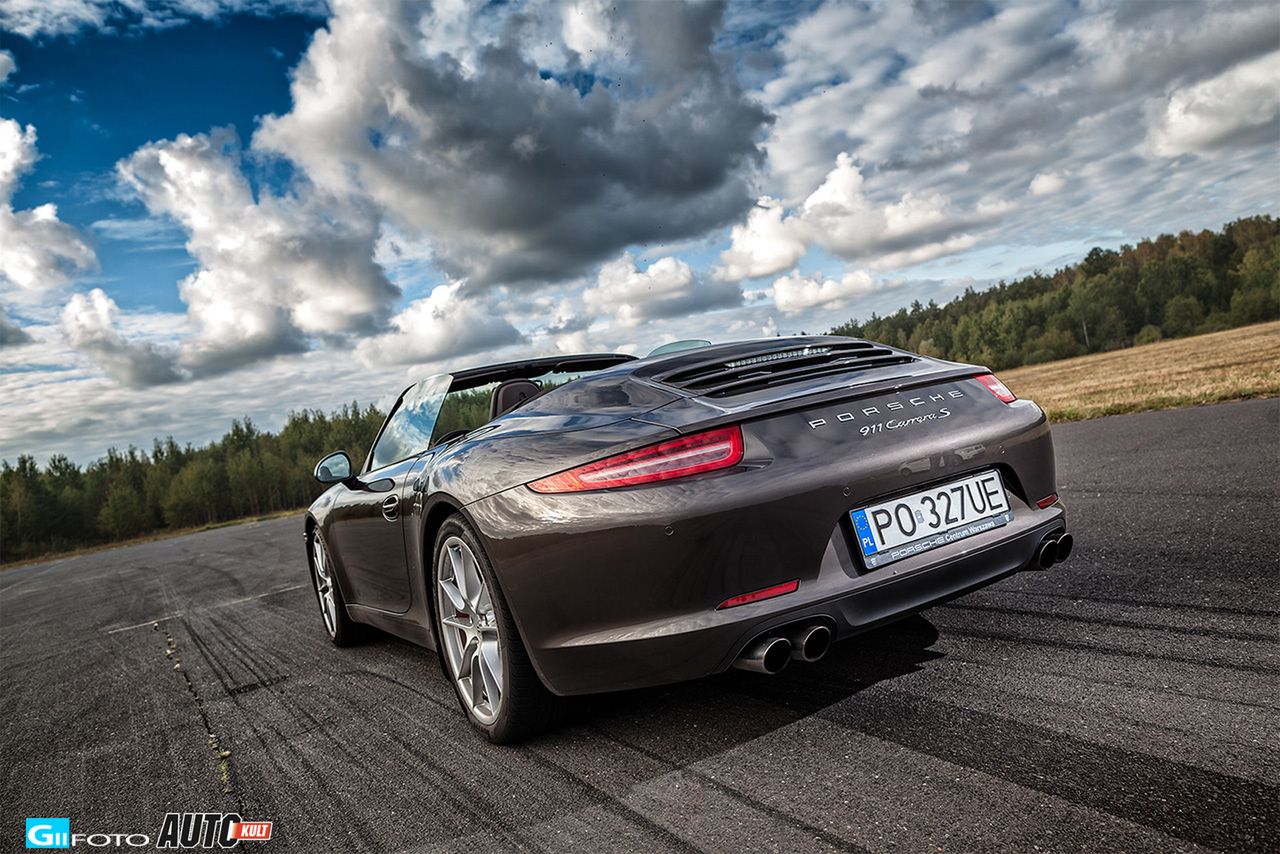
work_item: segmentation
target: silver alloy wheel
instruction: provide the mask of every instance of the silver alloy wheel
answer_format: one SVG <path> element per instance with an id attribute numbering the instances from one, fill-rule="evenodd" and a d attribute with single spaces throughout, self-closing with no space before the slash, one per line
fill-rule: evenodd
<path id="1" fill-rule="evenodd" d="M 321 535 L 317 533 L 313 537 L 313 555 L 314 569 L 313 578 L 325 626 L 331 638 L 336 637 L 337 613 L 337 605 L 331 566 Z"/>
<path id="2" fill-rule="evenodd" d="M 465 541 L 456 536 L 449 536 L 438 553 L 436 575 L 439 592 L 436 597 L 444 652 L 451 674 L 472 714 L 481 723 L 487 725 L 495 721 L 500 710 L 503 672 L 501 639 L 492 600 L 475 554 Z"/>

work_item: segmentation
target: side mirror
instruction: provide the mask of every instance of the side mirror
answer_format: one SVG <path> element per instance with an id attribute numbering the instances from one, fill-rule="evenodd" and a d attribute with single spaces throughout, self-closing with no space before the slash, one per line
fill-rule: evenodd
<path id="1" fill-rule="evenodd" d="M 338 451 L 323 458 L 316 466 L 314 473 L 315 478 L 322 484 L 329 484 L 345 482 L 352 478 L 352 463 L 344 451 Z"/>

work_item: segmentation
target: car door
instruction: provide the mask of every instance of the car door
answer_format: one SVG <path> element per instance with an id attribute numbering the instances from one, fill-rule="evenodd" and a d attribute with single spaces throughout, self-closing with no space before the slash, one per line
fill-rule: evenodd
<path id="1" fill-rule="evenodd" d="M 340 489 L 329 515 L 328 539 L 343 573 L 344 593 L 350 603 L 397 613 L 406 612 L 411 604 L 411 589 L 402 523 L 413 491 L 407 487 L 414 467 L 429 445 L 434 424 L 452 378 L 448 375 L 435 375 L 407 389 L 396 403 L 375 440 L 362 474 L 353 482 Z"/>
<path id="2" fill-rule="evenodd" d="M 400 503 L 405 480 L 417 459 L 410 458 L 364 473 L 357 484 L 340 490 L 330 511 L 329 538 L 331 550 L 339 556 L 344 576 L 344 594 L 350 603 L 398 613 L 406 611 L 411 603 Z"/>

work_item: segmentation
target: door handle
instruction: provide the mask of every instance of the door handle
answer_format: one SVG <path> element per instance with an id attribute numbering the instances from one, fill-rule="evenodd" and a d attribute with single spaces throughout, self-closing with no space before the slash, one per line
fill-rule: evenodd
<path id="1" fill-rule="evenodd" d="M 382 502 L 381 507 L 383 517 L 390 522 L 397 521 L 398 517 L 399 497 L 395 495 L 387 496 Z"/>

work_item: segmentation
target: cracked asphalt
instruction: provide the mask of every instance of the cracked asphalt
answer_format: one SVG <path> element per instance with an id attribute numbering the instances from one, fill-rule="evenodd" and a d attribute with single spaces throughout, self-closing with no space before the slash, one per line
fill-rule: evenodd
<path id="1" fill-rule="evenodd" d="M 73 831 L 156 833 L 167 811 L 228 811 L 275 822 L 270 851 L 678 850 L 737 851 L 1277 851 L 1280 845 L 1280 399 L 1116 417 L 1055 427 L 1061 486 L 1078 544 L 1070 562 L 1045 573 L 1025 573 L 917 617 L 839 645 L 819 664 L 793 666 L 774 678 L 734 672 L 699 682 L 583 700 L 563 727 L 517 749 L 489 746 L 471 733 L 432 654 L 382 635 L 353 650 L 328 645 L 306 577 L 300 518 L 282 518 L 0 572 L 0 665 L 3 669 L 0 850 L 18 850 L 23 816 L 70 816 Z"/>

